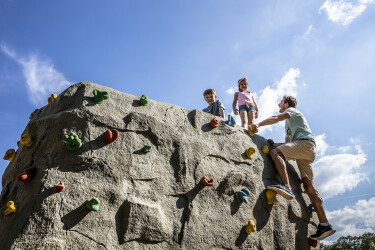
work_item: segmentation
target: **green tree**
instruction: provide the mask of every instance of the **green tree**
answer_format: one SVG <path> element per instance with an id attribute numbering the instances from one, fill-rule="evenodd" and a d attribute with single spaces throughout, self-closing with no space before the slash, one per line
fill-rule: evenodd
<path id="1" fill-rule="evenodd" d="M 373 233 L 365 233 L 360 236 L 343 236 L 341 237 L 335 242 L 331 245 L 326 245 L 322 243 L 321 242 L 320 249 L 325 250 L 345 250 L 349 249 L 362 250 L 375 250 L 375 234 Z"/>

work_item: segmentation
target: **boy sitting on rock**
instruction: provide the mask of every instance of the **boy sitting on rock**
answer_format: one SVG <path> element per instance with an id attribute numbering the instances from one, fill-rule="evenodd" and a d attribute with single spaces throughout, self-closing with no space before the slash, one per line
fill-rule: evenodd
<path id="1" fill-rule="evenodd" d="M 220 116 L 220 117 L 224 118 L 225 114 L 224 112 L 225 108 L 222 103 L 219 99 L 217 101 L 216 91 L 213 89 L 206 89 L 203 94 L 206 101 L 209 105 L 207 108 L 203 109 L 204 112 L 210 113 L 216 116 Z"/>

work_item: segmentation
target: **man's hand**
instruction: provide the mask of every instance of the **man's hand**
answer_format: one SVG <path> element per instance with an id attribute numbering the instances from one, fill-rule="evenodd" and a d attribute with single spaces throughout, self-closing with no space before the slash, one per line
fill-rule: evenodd
<path id="1" fill-rule="evenodd" d="M 254 134 L 258 132 L 258 129 L 259 125 L 257 124 L 252 124 L 251 126 L 251 130 Z"/>
<path id="2" fill-rule="evenodd" d="M 234 114 L 237 115 L 238 115 L 238 109 L 233 109 Z"/>
<path id="3" fill-rule="evenodd" d="M 272 147 L 274 145 L 274 141 L 272 139 L 268 139 L 267 141 L 269 145 L 270 144 Z"/>

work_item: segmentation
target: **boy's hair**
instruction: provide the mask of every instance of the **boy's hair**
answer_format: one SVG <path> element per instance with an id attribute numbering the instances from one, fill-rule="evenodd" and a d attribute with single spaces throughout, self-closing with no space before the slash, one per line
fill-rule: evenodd
<path id="1" fill-rule="evenodd" d="M 244 82 L 248 84 L 248 80 L 247 77 L 245 77 L 238 80 L 238 88 L 239 92 L 241 92 L 240 85 L 241 82 Z"/>
<path id="2" fill-rule="evenodd" d="M 203 96 L 210 95 L 211 94 L 216 95 L 216 91 L 213 89 L 208 89 L 204 91 Z"/>
<path id="3" fill-rule="evenodd" d="M 286 96 L 286 95 L 282 98 L 284 98 L 284 103 L 288 103 L 289 104 L 289 108 L 290 107 L 296 108 L 297 104 L 297 99 L 295 97 L 291 96 Z"/>

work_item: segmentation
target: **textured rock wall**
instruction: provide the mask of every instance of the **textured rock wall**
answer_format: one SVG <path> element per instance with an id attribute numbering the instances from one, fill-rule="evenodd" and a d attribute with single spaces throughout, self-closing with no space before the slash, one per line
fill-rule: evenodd
<path id="1" fill-rule="evenodd" d="M 288 202 L 279 196 L 278 204 L 268 205 L 265 193 L 265 187 L 280 181 L 270 157 L 261 151 L 267 140 L 257 135 L 251 137 L 239 126 L 231 127 L 222 123 L 218 128 L 212 128 L 209 123 L 213 116 L 197 110 L 190 110 L 151 100 L 148 106 L 141 106 L 138 97 L 95 84 L 84 82 L 70 87 L 49 104 L 39 110 L 24 130 L 32 136 L 33 144 L 29 147 L 20 145 L 13 160 L 6 169 L 2 178 L 3 188 L 0 199 L 0 249 L 237 249 L 309 249 L 306 237 L 316 231 L 317 216 L 308 211 L 309 200 L 296 180 L 298 175 L 294 167 L 288 163 L 291 182 L 297 198 Z M 81 138 L 83 146 L 75 151 L 68 151 L 64 142 L 64 134 L 75 133 Z M 14 179 L 22 170 L 31 166 L 38 168 L 34 179 L 27 185 Z M 101 104 L 96 104 L 92 99 L 94 89 L 108 92 L 111 96 Z M 105 141 L 104 134 L 107 129 L 117 129 L 120 133 L 119 139 L 110 144 Z M 88 211 L 85 201 L 94 197 L 101 200 L 99 212 Z M 250 191 L 249 204 L 242 203 L 235 194 L 244 188 Z M 244 228 L 250 219 L 256 222 L 257 232 L 247 235 Z M 7 201 L 14 201 L 18 212 L 4 216 Z M 204 175 L 216 180 L 213 187 L 205 187 L 199 182 Z M 54 192 L 53 186 L 62 180 L 67 188 L 61 193 Z M 252 159 L 246 158 L 245 149 L 253 147 L 257 150 Z M 141 150 L 145 144 L 153 146 L 147 155 Z"/>

